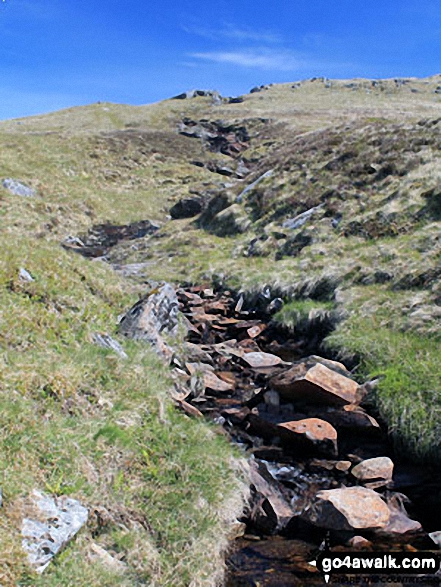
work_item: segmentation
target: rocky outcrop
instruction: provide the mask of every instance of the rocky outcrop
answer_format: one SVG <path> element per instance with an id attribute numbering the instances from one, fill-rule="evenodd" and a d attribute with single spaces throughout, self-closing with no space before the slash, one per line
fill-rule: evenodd
<path id="1" fill-rule="evenodd" d="M 204 203 L 201 198 L 193 197 L 188 197 L 180 200 L 170 208 L 170 214 L 173 219 L 177 219 L 190 218 L 196 216 L 202 212 Z"/>
<path id="2" fill-rule="evenodd" d="M 178 325 L 178 301 L 175 291 L 171 285 L 167 283 L 154 289 L 143 298 L 136 303 L 121 319 L 119 325 L 119 332 L 128 337 L 137 340 L 142 340 L 152 344 L 159 354 L 163 355 L 167 358 L 171 358 L 172 352 L 165 341 L 163 335 L 167 335 L 176 336 Z"/>

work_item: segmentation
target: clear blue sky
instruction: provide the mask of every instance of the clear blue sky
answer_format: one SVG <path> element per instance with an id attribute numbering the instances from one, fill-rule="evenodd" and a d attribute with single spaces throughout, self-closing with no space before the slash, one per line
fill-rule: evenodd
<path id="1" fill-rule="evenodd" d="M 240 95 L 256 84 L 291 81 L 321 75 L 334 78 L 362 77 L 426 76 L 441 72 L 441 0 L 219 0 L 0 0 L 0 119 L 22 116 L 99 101 L 142 104 L 167 98 L 188 89 L 217 89 L 224 95 Z"/>

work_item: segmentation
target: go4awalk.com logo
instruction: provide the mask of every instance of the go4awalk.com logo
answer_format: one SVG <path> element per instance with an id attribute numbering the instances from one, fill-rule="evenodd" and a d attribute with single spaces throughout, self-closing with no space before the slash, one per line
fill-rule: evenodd
<path id="1" fill-rule="evenodd" d="M 409 553 L 405 552 L 385 553 L 357 553 L 341 552 L 335 553 L 325 549 L 318 557 L 316 561 L 317 568 L 323 575 L 325 582 L 329 584 L 332 574 L 359 575 L 411 575 L 435 575 L 441 568 L 441 555 L 429 552 Z"/>

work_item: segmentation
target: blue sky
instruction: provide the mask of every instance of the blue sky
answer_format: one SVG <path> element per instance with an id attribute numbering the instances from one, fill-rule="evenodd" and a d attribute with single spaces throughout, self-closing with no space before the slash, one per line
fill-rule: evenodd
<path id="1" fill-rule="evenodd" d="M 158 101 L 189 89 L 217 89 L 224 95 L 240 95 L 255 85 L 273 82 L 288 82 L 315 76 L 342 78 L 365 77 L 426 76 L 441 72 L 441 2 L 437 0 L 276 0 L 265 0 L 98 0 L 0 0 L 0 119 L 29 115 L 99 101 L 140 104 Z"/>

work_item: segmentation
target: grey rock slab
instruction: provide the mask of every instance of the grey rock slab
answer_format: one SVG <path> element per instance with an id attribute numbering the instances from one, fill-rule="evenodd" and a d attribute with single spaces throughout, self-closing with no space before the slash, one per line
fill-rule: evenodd
<path id="1" fill-rule="evenodd" d="M 172 352 L 163 339 L 161 335 L 166 334 L 173 336 L 177 334 L 178 325 L 179 303 L 175 290 L 170 284 L 167 283 L 154 289 L 148 294 L 134 305 L 122 318 L 119 324 L 119 332 L 130 338 L 137 340 L 143 340 L 153 345 L 159 354 L 166 356 L 171 357 Z"/>
<path id="2" fill-rule="evenodd" d="M 36 196 L 36 192 L 30 187 L 23 184 L 18 181 L 11 178 L 7 178 L 2 181 L 2 186 L 14 195 L 25 197 L 32 197 Z"/>
<path id="3" fill-rule="evenodd" d="M 93 336 L 94 343 L 103 348 L 110 349 L 117 353 L 120 357 L 125 359 L 128 358 L 120 343 L 113 339 L 110 335 L 106 334 L 95 333 Z"/>
<path id="4" fill-rule="evenodd" d="M 23 281 L 27 282 L 31 282 L 35 280 L 34 279 L 30 273 L 25 269 L 24 268 L 20 268 L 19 271 L 19 278 Z"/>
<path id="5" fill-rule="evenodd" d="M 22 547 L 27 554 L 29 563 L 35 568 L 36 572 L 41 573 L 45 570 L 53 558 L 79 531 L 86 523 L 88 519 L 88 510 L 77 501 L 65 496 L 54 498 L 34 489 L 31 498 L 32 505 L 35 510 L 37 519 L 25 518 L 22 523 Z"/>

